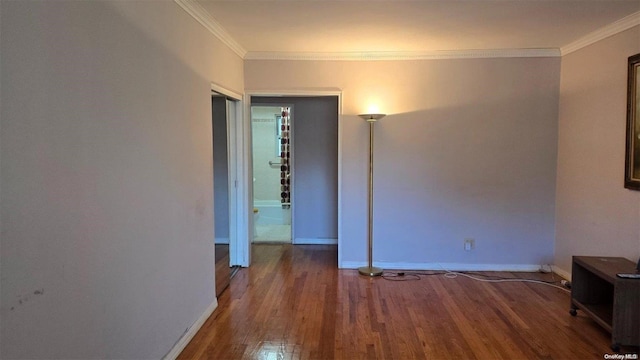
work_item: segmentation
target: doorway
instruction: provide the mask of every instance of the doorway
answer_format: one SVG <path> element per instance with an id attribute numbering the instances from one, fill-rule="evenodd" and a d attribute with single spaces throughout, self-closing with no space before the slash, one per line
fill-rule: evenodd
<path id="1" fill-rule="evenodd" d="M 259 159 L 259 155 L 276 156 L 275 140 L 278 140 L 274 124 L 278 122 L 278 113 L 287 108 L 290 113 L 289 133 L 285 143 L 290 144 L 288 163 L 279 166 L 286 166 L 290 173 L 289 177 L 283 172 L 283 168 L 275 168 L 275 174 L 280 184 L 278 198 L 280 208 L 288 209 L 291 222 L 291 236 L 290 241 L 294 244 L 338 244 L 339 222 L 339 161 L 338 138 L 339 96 L 263 96 L 251 95 L 250 100 L 251 119 L 255 109 L 262 107 L 271 111 L 266 113 L 264 123 L 270 122 L 271 143 L 259 149 L 261 154 L 252 153 L 254 174 L 253 193 L 260 191 L 260 173 L 256 166 L 268 166 L 264 170 L 269 170 L 269 160 L 273 165 L 282 160 L 282 147 L 280 151 L 280 158 L 276 157 L 271 160 Z M 252 130 L 264 122 L 251 120 Z M 256 224 L 260 224 L 260 208 L 258 214 Z M 260 200 L 259 196 L 254 195 L 254 199 Z M 290 205 L 286 205 L 288 198 Z"/>
<path id="2" fill-rule="evenodd" d="M 233 139 L 232 131 L 236 115 L 235 109 L 239 106 L 238 101 L 223 94 L 212 91 L 211 97 L 212 117 L 213 185 L 214 211 L 214 239 L 216 293 L 218 297 L 230 283 L 231 279 L 239 267 L 233 260 L 235 251 L 236 238 L 234 229 L 237 225 L 237 218 L 234 212 L 236 205 L 235 197 L 237 192 L 235 171 L 231 159 Z"/>
<path id="3" fill-rule="evenodd" d="M 291 243 L 292 239 L 291 205 L 292 173 L 293 158 L 292 137 L 293 110 L 291 105 L 251 105 L 251 124 L 253 167 L 253 202 L 254 230 L 253 243 Z"/>

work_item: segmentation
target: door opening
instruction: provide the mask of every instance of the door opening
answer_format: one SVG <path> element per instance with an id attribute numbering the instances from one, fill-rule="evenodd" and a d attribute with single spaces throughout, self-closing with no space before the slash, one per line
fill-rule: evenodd
<path id="1" fill-rule="evenodd" d="M 257 133 L 263 124 L 269 124 L 270 143 L 259 147 L 260 137 L 256 134 L 251 135 L 254 142 L 252 157 L 254 199 L 260 204 L 261 196 L 261 176 L 270 175 L 280 182 L 280 188 L 270 197 L 278 199 L 277 208 L 290 207 L 291 225 L 291 243 L 297 244 L 337 245 L 339 237 L 339 146 L 338 139 L 339 95 L 305 96 L 264 96 L 250 95 L 251 130 Z M 291 116 L 289 126 L 283 128 L 290 133 L 278 135 L 275 129 L 284 129 L 275 126 L 283 112 L 287 114 L 287 109 Z M 279 148 L 280 156 L 272 159 L 268 158 L 279 153 L 274 149 L 277 139 L 289 147 Z M 263 109 L 269 109 L 263 117 L 253 116 Z M 260 225 L 261 216 L 259 207 L 256 225 Z M 260 228 L 257 228 L 257 239 L 260 240 Z M 283 158 L 282 149 L 287 152 Z M 291 203 L 287 207 L 287 199 Z M 278 166 L 273 170 L 272 165 Z"/>
<path id="2" fill-rule="evenodd" d="M 292 211 L 291 202 L 293 178 L 292 169 L 293 161 L 292 134 L 293 110 L 291 105 L 251 105 L 251 112 L 252 154 L 253 158 L 253 214 L 254 218 L 253 243 L 292 243 Z"/>
<path id="3" fill-rule="evenodd" d="M 242 120 L 240 112 L 241 104 L 239 100 L 242 96 L 226 91 L 217 91 L 218 87 L 212 85 L 211 101 L 212 111 L 213 191 L 214 209 L 214 238 L 216 295 L 220 294 L 230 283 L 232 277 L 243 263 L 239 261 L 244 253 L 242 243 L 237 235 L 243 233 L 243 216 L 238 216 L 239 208 L 243 208 L 240 199 L 240 193 L 238 185 L 238 178 L 242 176 L 237 165 L 238 151 L 238 143 L 243 144 L 237 139 L 238 127 L 241 128 Z"/>

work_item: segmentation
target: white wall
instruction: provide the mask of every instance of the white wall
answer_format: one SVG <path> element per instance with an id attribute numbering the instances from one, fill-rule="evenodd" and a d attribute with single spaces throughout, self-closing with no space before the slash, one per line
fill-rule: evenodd
<path id="1" fill-rule="evenodd" d="M 1 1 L 1 165 L 1 314 L 0 358 L 161 358 L 215 300 L 210 81 L 242 93 L 243 85 L 242 61 L 173 2 Z"/>
<path id="2" fill-rule="evenodd" d="M 369 111 L 368 106 L 376 103 L 381 111 L 389 115 L 376 124 L 375 175 L 374 260 L 383 266 L 416 268 L 433 266 L 437 263 L 470 268 L 486 266 L 493 268 L 551 263 L 553 259 L 558 98 L 560 58 L 504 58 L 498 59 L 423 60 L 417 61 L 245 61 L 245 87 L 248 91 L 342 89 L 343 111 L 340 140 L 342 151 L 342 200 L 341 267 L 353 267 L 366 262 L 367 196 L 367 124 L 355 115 Z M 476 249 L 470 253 L 463 250 L 463 240 L 468 237 L 476 238 Z"/>
<path id="3" fill-rule="evenodd" d="M 623 256 L 635 262 L 640 255 L 640 192 L 624 189 L 624 182 L 627 70 L 627 57 L 640 52 L 640 25 L 562 57 L 560 96 L 557 195 L 557 223 L 555 253 L 555 264 L 565 272 L 571 272 L 571 255 L 581 255 Z"/>

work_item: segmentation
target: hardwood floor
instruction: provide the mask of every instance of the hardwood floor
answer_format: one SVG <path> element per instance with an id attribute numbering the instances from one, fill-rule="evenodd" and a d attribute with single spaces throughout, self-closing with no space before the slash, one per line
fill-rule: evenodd
<path id="1" fill-rule="evenodd" d="M 178 359 L 496 359 L 603 359 L 604 354 L 611 354 L 609 334 L 582 313 L 575 317 L 569 316 L 570 295 L 559 289 L 539 284 L 519 282 L 486 283 L 459 276 L 453 279 L 438 275 L 425 276 L 419 281 L 396 281 L 362 277 L 354 270 L 337 270 L 337 247 L 317 245 L 260 244 L 253 247 L 253 263 L 251 267 L 240 270 L 219 298 L 219 306 L 184 350 Z M 536 273 L 490 273 L 507 277 L 523 277 L 550 280 L 552 275 Z"/>
<path id="2" fill-rule="evenodd" d="M 216 289 L 216 293 L 218 297 L 219 297 L 226 287 L 229 286 L 231 277 L 231 269 L 229 265 L 230 261 L 229 254 L 229 244 L 215 244 L 215 259 Z"/>

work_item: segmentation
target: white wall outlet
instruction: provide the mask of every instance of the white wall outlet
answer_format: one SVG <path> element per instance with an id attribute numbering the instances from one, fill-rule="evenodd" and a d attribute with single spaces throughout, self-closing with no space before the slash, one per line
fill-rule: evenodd
<path id="1" fill-rule="evenodd" d="M 464 241 L 464 250 L 466 251 L 470 251 L 474 249 L 475 247 L 475 239 L 471 238 L 466 238 Z"/>

